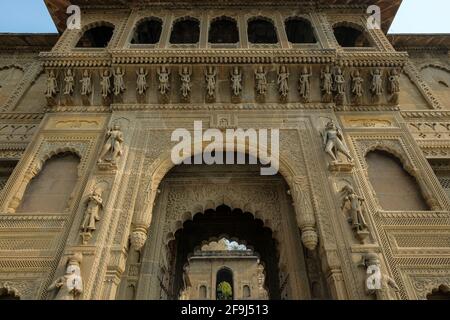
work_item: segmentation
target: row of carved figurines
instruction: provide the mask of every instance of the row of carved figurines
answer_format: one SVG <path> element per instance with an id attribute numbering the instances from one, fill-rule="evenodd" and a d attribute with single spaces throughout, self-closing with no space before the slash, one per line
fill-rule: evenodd
<path id="1" fill-rule="evenodd" d="M 337 67 L 326 66 L 321 72 L 321 87 L 323 102 L 330 102 L 334 100 L 338 103 L 343 103 L 347 85 L 347 80 L 341 68 Z M 101 94 L 104 99 L 110 96 L 112 86 L 112 93 L 116 96 L 121 95 L 126 89 L 124 78 L 125 72 L 120 66 L 113 70 L 103 70 L 100 75 Z M 298 88 L 300 96 L 303 102 L 309 102 L 311 98 L 311 79 L 313 75 L 312 68 L 304 66 L 299 76 L 299 84 Z M 385 93 L 384 75 L 382 69 L 376 69 L 371 72 L 371 84 L 370 91 L 376 102 Z M 361 103 L 365 92 L 364 80 L 359 70 L 354 70 L 351 74 L 351 92 L 355 102 Z M 191 79 L 192 73 L 192 67 L 184 66 L 179 69 L 181 98 L 187 99 L 191 96 L 192 85 Z M 205 69 L 206 97 L 214 100 L 216 93 L 218 71 L 216 67 L 209 66 Z M 289 91 L 289 80 L 290 74 L 287 66 L 279 66 L 277 82 L 280 98 L 286 101 Z M 255 80 L 255 89 L 258 95 L 262 97 L 266 95 L 268 89 L 267 70 L 262 66 L 258 66 L 254 72 Z M 243 73 L 242 68 L 235 66 L 230 73 L 231 92 L 234 97 L 240 97 L 243 90 Z M 170 91 L 170 80 L 171 70 L 165 66 L 161 66 L 157 70 L 159 84 L 158 89 L 160 94 L 164 96 L 168 95 Z M 63 95 L 70 96 L 74 93 L 75 83 L 75 75 L 71 68 L 65 72 L 63 79 Z M 136 88 L 138 95 L 144 95 L 148 88 L 147 80 L 148 71 L 141 66 L 137 72 Z M 58 81 L 54 71 L 50 70 L 48 74 L 47 85 L 45 94 L 47 98 L 52 98 L 59 92 Z M 82 73 L 80 95 L 89 96 L 92 92 L 93 85 L 91 72 L 85 69 Z M 400 76 L 397 69 L 392 69 L 388 76 L 388 93 L 395 96 L 400 90 L 399 80 Z M 114 78 L 111 86 L 111 77 Z"/>

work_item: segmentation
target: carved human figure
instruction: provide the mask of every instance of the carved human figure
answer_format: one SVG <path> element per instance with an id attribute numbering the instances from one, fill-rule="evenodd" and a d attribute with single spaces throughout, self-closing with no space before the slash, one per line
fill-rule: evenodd
<path id="1" fill-rule="evenodd" d="M 279 88 L 279 93 L 282 98 L 286 98 L 288 96 L 289 88 L 289 73 L 286 66 L 281 66 L 278 71 L 278 77 L 277 81 Z"/>
<path id="2" fill-rule="evenodd" d="M 215 96 L 216 88 L 216 82 L 217 70 L 216 68 L 212 66 L 208 66 L 205 71 L 205 77 L 206 83 L 207 95 L 208 97 L 212 98 Z"/>
<path id="3" fill-rule="evenodd" d="M 375 71 L 371 73 L 372 75 L 372 82 L 371 91 L 374 96 L 378 96 L 377 97 L 382 95 L 384 91 L 383 86 L 382 72 L 380 69 L 376 69 Z"/>
<path id="4" fill-rule="evenodd" d="M 312 68 L 309 69 L 305 66 L 304 66 L 299 79 L 299 92 L 302 99 L 306 102 L 308 102 L 310 98 L 310 78 L 312 75 Z"/>
<path id="5" fill-rule="evenodd" d="M 350 162 L 353 160 L 348 149 L 344 143 L 342 134 L 339 128 L 335 124 L 331 119 L 327 124 L 322 134 L 323 138 L 323 142 L 325 146 L 325 152 L 330 155 L 333 161 L 338 161 L 338 153 L 344 154 Z"/>
<path id="6" fill-rule="evenodd" d="M 96 230 L 96 222 L 100 220 L 100 211 L 103 207 L 103 200 L 101 196 L 101 190 L 95 189 L 89 197 L 87 203 L 85 214 L 81 227 L 82 231 L 86 233 L 91 233 Z"/>
<path id="7" fill-rule="evenodd" d="M 355 70 L 352 74 L 352 94 L 357 98 L 361 98 L 363 95 L 363 87 L 364 79 L 361 77 L 360 72 L 359 70 Z"/>
<path id="8" fill-rule="evenodd" d="M 45 95 L 47 98 L 51 98 L 55 96 L 57 94 L 58 88 L 57 80 L 53 70 L 51 70 L 48 74 L 47 80 L 46 83 L 46 88 Z"/>
<path id="9" fill-rule="evenodd" d="M 181 86 L 180 90 L 183 98 L 188 98 L 190 94 L 191 90 L 191 81 L 192 69 L 186 66 L 184 66 L 180 69 L 179 73 L 181 82 Z"/>
<path id="10" fill-rule="evenodd" d="M 125 85 L 124 79 L 125 71 L 123 70 L 119 67 L 117 67 L 117 68 L 114 72 L 114 87 L 113 91 L 115 96 L 119 95 L 124 92 L 126 88 Z"/>
<path id="11" fill-rule="evenodd" d="M 84 96 L 90 95 L 92 91 L 92 87 L 91 76 L 90 72 L 88 70 L 84 70 L 84 71 L 82 75 L 82 79 L 80 80 L 81 86 L 81 95 Z"/>
<path id="12" fill-rule="evenodd" d="M 334 90 L 338 95 L 343 96 L 345 95 L 345 89 L 346 91 L 345 84 L 345 77 L 341 68 L 339 67 L 337 67 L 335 71 L 334 80 Z"/>
<path id="13" fill-rule="evenodd" d="M 164 66 L 163 66 L 159 68 L 158 68 L 157 72 L 159 77 L 159 90 L 161 95 L 167 95 L 170 89 L 170 72 L 168 68 Z"/>
<path id="14" fill-rule="evenodd" d="M 115 164 L 122 153 L 122 147 L 124 140 L 123 134 L 118 124 L 115 124 L 112 129 L 108 130 L 106 141 L 101 153 L 98 161 L 99 163 L 108 162 Z M 110 152 L 110 157 L 105 159 L 105 156 Z"/>
<path id="15" fill-rule="evenodd" d="M 377 299 L 382 300 L 393 300 L 397 299 L 394 292 L 398 292 L 399 288 L 395 280 L 382 270 L 382 269 L 379 257 L 376 253 L 368 253 L 363 256 L 363 260 L 361 265 L 365 267 L 367 271 L 366 285 L 365 287 L 367 295 L 376 295 Z"/>
<path id="16" fill-rule="evenodd" d="M 389 93 L 392 94 L 396 94 L 400 92 L 400 77 L 399 73 L 397 69 L 393 69 L 390 73 L 388 80 L 389 80 Z"/>
<path id="17" fill-rule="evenodd" d="M 349 185 L 347 185 L 342 189 L 345 194 L 342 205 L 341 209 L 344 209 L 347 204 L 350 204 L 350 214 L 349 221 L 352 225 L 352 227 L 355 232 L 362 231 L 367 231 L 368 226 L 364 217 L 363 209 L 362 204 L 365 200 L 365 199 L 357 195 L 353 188 Z"/>
<path id="18" fill-rule="evenodd" d="M 231 80 L 231 85 L 232 91 L 234 96 L 238 96 L 241 94 L 242 90 L 242 74 L 240 69 L 239 68 L 239 67 L 234 66 L 230 74 Z"/>
<path id="19" fill-rule="evenodd" d="M 142 95 L 146 92 L 147 88 L 147 80 L 148 72 L 146 69 L 145 71 L 143 67 L 140 67 L 138 71 L 136 71 L 137 77 L 136 89 L 138 93 L 138 94 Z"/>
<path id="20" fill-rule="evenodd" d="M 54 300 L 75 300 L 82 294 L 83 290 L 83 284 L 82 280 L 80 267 L 82 262 L 82 254 L 78 252 L 69 257 L 66 267 L 66 270 L 64 275 L 58 278 L 48 287 L 48 291 L 52 291 L 57 290 Z"/>
<path id="21" fill-rule="evenodd" d="M 328 64 L 321 72 L 321 79 L 322 83 L 321 87 L 322 93 L 323 96 L 325 101 L 328 102 L 332 96 L 333 86 L 333 77 L 330 66 Z"/>
<path id="22" fill-rule="evenodd" d="M 64 79 L 64 95 L 72 95 L 74 91 L 75 78 L 73 73 L 71 69 L 68 69 L 65 74 Z"/>
<path id="23" fill-rule="evenodd" d="M 111 92 L 111 83 L 110 79 L 111 75 L 109 70 L 104 70 L 101 76 L 101 82 L 100 80 L 101 89 L 101 93 L 103 98 L 107 98 Z"/>
<path id="24" fill-rule="evenodd" d="M 264 68 L 263 66 L 259 66 L 255 71 L 255 72 L 256 92 L 260 95 L 262 96 L 266 94 L 267 90 L 267 76 L 266 78 L 267 73 Z"/>

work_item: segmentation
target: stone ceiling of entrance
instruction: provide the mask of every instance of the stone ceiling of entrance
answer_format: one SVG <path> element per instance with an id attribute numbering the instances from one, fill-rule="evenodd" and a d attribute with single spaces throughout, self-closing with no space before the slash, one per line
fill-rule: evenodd
<path id="1" fill-rule="evenodd" d="M 247 6 L 250 2 L 241 0 L 152 0 L 44 0 L 50 12 L 55 23 L 60 31 L 64 30 L 67 17 L 65 10 L 70 4 L 74 4 L 82 6 L 106 6 L 129 7 L 137 5 L 161 5 L 165 4 L 171 6 L 177 5 L 187 7 L 211 5 L 229 6 L 234 5 L 243 4 Z M 301 5 L 348 5 L 361 6 L 378 5 L 382 10 L 382 26 L 384 31 L 387 32 L 400 6 L 402 0 L 281 0 L 277 1 L 265 0 L 252 0 L 249 5 L 267 5 L 272 2 L 279 6 L 280 4 Z"/>

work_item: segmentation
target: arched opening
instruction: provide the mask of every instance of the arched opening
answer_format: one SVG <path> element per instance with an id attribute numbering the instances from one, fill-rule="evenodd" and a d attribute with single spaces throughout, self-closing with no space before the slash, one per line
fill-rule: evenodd
<path id="1" fill-rule="evenodd" d="M 93 27 L 85 31 L 83 35 L 78 42 L 76 46 L 78 48 L 106 48 L 108 45 L 113 35 L 114 31 L 114 25 L 103 25 L 99 26 Z"/>
<path id="2" fill-rule="evenodd" d="M 205 285 L 201 285 L 199 288 L 199 298 L 204 300 L 205 299 L 207 298 L 207 287 Z"/>
<path id="3" fill-rule="evenodd" d="M 296 17 L 294 18 L 290 18 L 285 21 L 285 25 L 287 36 L 289 41 L 294 44 L 309 43 L 315 43 L 317 42 L 311 22 L 305 19 Z"/>
<path id="4" fill-rule="evenodd" d="M 34 212 L 57 213 L 64 212 L 68 204 L 71 195 L 78 178 L 78 167 L 80 160 L 78 156 L 70 152 L 57 154 L 46 161 L 38 175 L 31 180 L 27 187 L 22 199 L 21 203 L 16 212 Z"/>
<path id="5" fill-rule="evenodd" d="M 234 288 L 239 291 L 238 299 L 243 298 L 240 290 L 244 284 L 251 284 L 251 288 L 262 288 L 266 295 L 252 294 L 256 299 L 311 299 L 310 270 L 314 273 L 314 279 L 319 279 L 322 272 L 321 254 L 307 258 L 319 260 L 314 270 L 306 266 L 303 246 L 292 199 L 288 192 L 289 187 L 281 175 L 265 176 L 261 175 L 262 165 L 252 164 L 213 165 L 199 164 L 194 165 L 183 164 L 172 167 L 161 179 L 158 185 L 159 193 L 154 206 L 146 244 L 142 249 L 142 256 L 137 283 L 136 299 L 187 299 L 186 289 L 194 289 L 197 298 L 198 287 L 189 275 L 193 268 L 189 260 L 201 246 L 212 239 L 237 239 L 257 254 L 258 260 L 255 282 L 248 281 L 248 276 L 234 283 Z M 136 276 L 123 275 L 118 297 L 123 297 L 126 284 L 135 281 Z M 288 165 L 281 159 L 280 172 L 291 172 Z M 329 298 L 326 281 L 321 283 L 324 294 L 321 298 Z M 215 299 L 215 288 L 210 287 L 209 299 Z M 165 171 L 168 164 L 162 161 L 159 166 L 161 171 Z M 133 264 L 127 260 L 127 270 Z M 252 158 L 253 152 L 245 156 Z M 227 266 L 224 261 L 220 266 Z"/>
<path id="6" fill-rule="evenodd" d="M 244 285 L 243 288 L 243 297 L 244 299 L 248 299 L 251 298 L 251 291 L 250 286 L 246 285 Z"/>
<path id="7" fill-rule="evenodd" d="M 362 31 L 353 26 L 342 24 L 338 24 L 333 27 L 335 37 L 338 43 L 342 47 L 371 47 L 371 45 L 366 34 Z"/>
<path id="8" fill-rule="evenodd" d="M 234 44 L 239 42 L 239 33 L 236 21 L 234 19 L 227 17 L 222 17 L 215 19 L 211 22 L 209 32 L 209 43 L 218 44 Z"/>
<path id="9" fill-rule="evenodd" d="M 431 293 L 426 296 L 427 300 L 446 300 L 446 301 L 450 300 L 450 289 L 448 286 L 444 285 L 440 285 L 438 288 L 434 289 L 433 289 Z"/>
<path id="10" fill-rule="evenodd" d="M 188 261 L 190 254 L 195 251 L 195 247 L 200 245 L 203 241 L 221 234 L 226 234 L 233 238 L 237 238 L 242 239 L 251 244 L 260 255 L 266 267 L 267 278 L 266 279 L 266 286 L 269 291 L 269 296 L 273 299 L 280 299 L 280 287 L 278 275 L 278 257 L 277 242 L 273 237 L 272 232 L 269 228 L 264 227 L 264 223 L 260 220 L 255 218 L 251 213 L 242 211 L 241 209 L 232 209 L 225 205 L 221 205 L 214 210 L 210 209 L 196 214 L 193 219 L 185 222 L 182 228 L 175 233 L 175 239 L 168 244 L 173 254 L 169 254 L 175 259 L 172 261 L 173 271 L 168 274 L 174 274 L 173 282 L 171 290 L 173 298 L 177 298 L 185 287 L 183 279 L 183 270 Z M 233 283 L 230 283 L 233 289 Z"/>
<path id="11" fill-rule="evenodd" d="M 274 24 L 270 20 L 263 18 L 255 18 L 248 21 L 248 39 L 250 43 L 257 44 L 274 44 L 278 43 L 278 39 L 276 30 Z"/>
<path id="12" fill-rule="evenodd" d="M 146 18 L 138 23 L 136 27 L 132 37 L 131 44 L 157 44 L 160 40 L 161 35 L 162 31 L 162 22 L 160 19 L 152 18 Z"/>
<path id="13" fill-rule="evenodd" d="M 200 32 L 200 22 L 196 19 L 189 17 L 185 17 L 174 22 L 170 39 L 170 44 L 195 44 L 199 42 Z"/>
<path id="14" fill-rule="evenodd" d="M 368 168 L 369 179 L 375 191 L 379 203 L 384 210 L 391 211 L 424 211 L 429 209 L 415 178 L 404 169 L 401 161 L 390 153 L 380 150 L 370 151 L 366 156 L 366 160 Z"/>
<path id="15" fill-rule="evenodd" d="M 217 272 L 216 279 L 216 300 L 233 300 L 234 296 L 233 273 L 229 268 L 222 268 Z"/>

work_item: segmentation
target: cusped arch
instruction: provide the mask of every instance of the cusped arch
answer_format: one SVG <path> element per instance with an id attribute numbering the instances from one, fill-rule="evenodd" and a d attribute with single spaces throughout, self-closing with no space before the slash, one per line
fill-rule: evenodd
<path id="1" fill-rule="evenodd" d="M 336 29 L 341 28 L 345 28 L 352 29 L 359 32 L 360 36 L 364 36 L 364 40 L 361 45 L 356 45 L 356 47 L 370 47 L 372 44 L 370 35 L 364 27 L 364 26 L 358 23 L 346 20 L 336 21 L 332 26 L 332 29 L 337 42 L 340 46 L 347 47 L 353 47 L 351 46 L 343 46 L 343 44 L 339 42 L 339 41 L 336 34 Z M 346 42 L 349 38 L 348 36 L 345 38 Z M 355 38 L 355 44 L 358 39 L 358 37 Z"/>
<path id="2" fill-rule="evenodd" d="M 112 40 L 114 36 L 114 33 L 116 29 L 116 25 L 114 22 L 106 20 L 98 20 L 100 21 L 95 21 L 87 24 L 80 29 L 76 38 L 74 45 L 76 47 L 78 47 L 78 45 L 87 32 L 96 28 L 106 27 L 107 28 L 111 28 L 112 30 L 111 35 L 109 38 L 105 47 L 108 47 Z"/>
<path id="3" fill-rule="evenodd" d="M 416 175 L 417 175 L 415 167 L 412 162 L 410 158 L 405 153 L 401 146 L 394 143 L 388 143 L 381 141 L 374 141 L 370 144 L 366 145 L 365 146 L 362 151 L 362 156 L 364 160 L 370 152 L 383 151 L 388 153 L 398 158 L 401 163 L 403 167 L 409 174 L 413 176 L 417 179 Z M 367 169 L 367 165 L 366 161 L 363 161 L 362 164 L 365 169 Z"/>
<path id="4" fill-rule="evenodd" d="M 156 41 L 151 43 L 151 44 L 155 44 L 159 42 L 161 39 L 163 23 L 162 19 L 156 16 L 145 16 L 147 17 L 140 18 L 136 23 L 131 33 L 131 43 L 133 44 L 136 42 L 133 42 L 137 32 L 142 26 L 145 23 L 151 22 L 155 22 L 159 24 L 159 28 L 158 32 L 159 36 L 157 37 L 160 38 Z"/>

